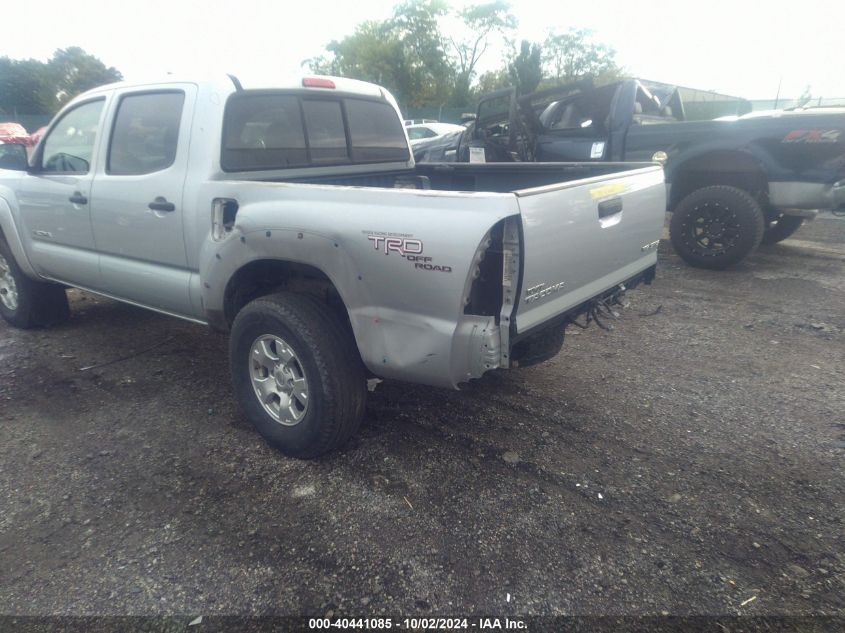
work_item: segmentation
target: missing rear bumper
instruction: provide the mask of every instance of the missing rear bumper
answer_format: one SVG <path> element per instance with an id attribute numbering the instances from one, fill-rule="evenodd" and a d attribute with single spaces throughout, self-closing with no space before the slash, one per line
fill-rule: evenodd
<path id="1" fill-rule="evenodd" d="M 510 367 L 525 367 L 545 361 L 558 354 L 563 345 L 566 327 L 571 324 L 585 329 L 592 321 L 604 329 L 612 329 L 609 323 L 619 315 L 615 311 L 626 306 L 624 298 L 625 292 L 643 284 L 651 284 L 656 275 L 656 264 L 620 284 L 531 330 L 511 339 Z"/>

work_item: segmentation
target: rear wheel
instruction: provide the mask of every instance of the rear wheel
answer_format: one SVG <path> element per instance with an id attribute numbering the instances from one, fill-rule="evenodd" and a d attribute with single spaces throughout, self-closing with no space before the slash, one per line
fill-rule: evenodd
<path id="1" fill-rule="evenodd" d="M 803 218 L 798 216 L 782 215 L 782 214 L 768 224 L 763 235 L 762 244 L 771 245 L 786 239 L 796 232 L 803 225 Z"/>
<path id="2" fill-rule="evenodd" d="M 69 318 L 69 307 L 65 290 L 62 286 L 50 283 L 36 281 L 26 276 L 17 264 L 7 243 L 0 236 L 0 314 L 9 324 L 19 328 L 27 329 L 42 326 L 48 326 L 63 322 Z"/>
<path id="3" fill-rule="evenodd" d="M 747 192 L 734 186 L 714 185 L 693 191 L 679 202 L 674 209 L 670 227 L 670 238 L 677 253 L 688 263 L 694 266 L 712 269 L 723 269 L 737 263 L 749 254 L 761 243 L 764 227 L 764 216 L 759 203 Z"/>
<path id="4" fill-rule="evenodd" d="M 366 394 L 365 372 L 349 329 L 326 305 L 309 296 L 285 292 L 263 297 L 251 302 L 238 313 L 232 328 L 230 343 L 230 369 L 237 397 L 248 418 L 269 443 L 287 455 L 303 458 L 311 458 L 341 446 L 356 432 L 363 417 Z"/>

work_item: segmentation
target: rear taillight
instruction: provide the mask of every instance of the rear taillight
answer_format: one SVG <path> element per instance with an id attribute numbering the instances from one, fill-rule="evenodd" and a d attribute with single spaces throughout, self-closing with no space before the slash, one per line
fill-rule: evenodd
<path id="1" fill-rule="evenodd" d="M 324 88 L 335 89 L 336 87 L 335 83 L 329 79 L 318 77 L 306 77 L 308 78 L 303 78 L 302 83 L 303 87 Z"/>

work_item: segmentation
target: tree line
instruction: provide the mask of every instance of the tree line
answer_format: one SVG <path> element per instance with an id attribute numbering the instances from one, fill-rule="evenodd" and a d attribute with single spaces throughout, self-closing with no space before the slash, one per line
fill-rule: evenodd
<path id="1" fill-rule="evenodd" d="M 77 47 L 56 50 L 51 59 L 46 62 L 33 59 L 18 60 L 0 56 L 0 116 L 16 118 L 21 115 L 52 115 L 77 94 L 101 85 L 122 80 L 121 72 L 112 67 L 107 67 L 96 57 Z"/>
<path id="2" fill-rule="evenodd" d="M 323 55 L 303 61 L 303 66 L 311 72 L 348 77 L 373 82 L 388 88 L 404 108 L 433 107 L 470 107 L 482 93 L 514 85 L 521 94 L 589 76 L 599 80 L 616 78 L 622 73 L 611 47 L 594 41 L 590 30 L 573 29 L 563 32 L 550 32 L 542 42 L 516 41 L 517 20 L 506 0 L 497 0 L 456 9 L 443 0 L 406 0 L 396 6 L 388 20 L 360 22 L 350 35 L 327 44 Z M 77 94 L 103 84 L 121 80 L 121 73 L 78 47 L 57 50 L 47 62 L 31 59 L 17 60 L 0 56 L 0 115 L 5 118 L 23 115 L 52 115 Z M 495 70 L 478 73 L 482 60 L 490 68 L 489 57 L 502 49 L 507 51 Z"/>
<path id="3" fill-rule="evenodd" d="M 386 20 L 361 22 L 349 36 L 327 43 L 325 54 L 303 61 L 303 67 L 315 73 L 348 77 L 372 82 L 388 87 L 403 107 L 469 107 L 480 94 L 508 86 L 515 86 L 523 94 L 542 88 L 565 83 L 589 76 L 599 80 L 614 79 L 622 74 L 611 47 L 594 41 L 592 31 L 574 28 L 564 32 L 550 32 L 543 42 L 517 41 L 514 37 L 518 23 L 507 1 L 499 0 L 454 9 L 444 0 L 407 0 L 395 6 L 392 16 Z M 482 73 L 478 71 L 481 60 L 502 49 L 507 51 L 498 69 Z"/>

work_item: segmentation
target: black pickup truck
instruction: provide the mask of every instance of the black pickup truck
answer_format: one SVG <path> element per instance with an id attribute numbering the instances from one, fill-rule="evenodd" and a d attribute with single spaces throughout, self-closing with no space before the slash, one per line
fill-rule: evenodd
<path id="1" fill-rule="evenodd" d="M 725 115 L 706 100 L 707 93 L 697 91 L 699 99 L 685 101 L 683 89 L 632 78 L 597 87 L 587 80 L 518 97 L 513 89 L 501 90 L 481 98 L 475 120 L 462 131 L 420 144 L 414 148 L 416 162 L 585 161 L 657 161 L 664 165 L 668 188 L 667 210 L 671 211 L 670 238 L 677 252 L 691 265 L 720 270 L 739 261 L 761 244 L 784 240 L 821 209 L 845 209 L 845 108 L 815 108 L 745 113 L 739 99 L 737 109 Z"/>

